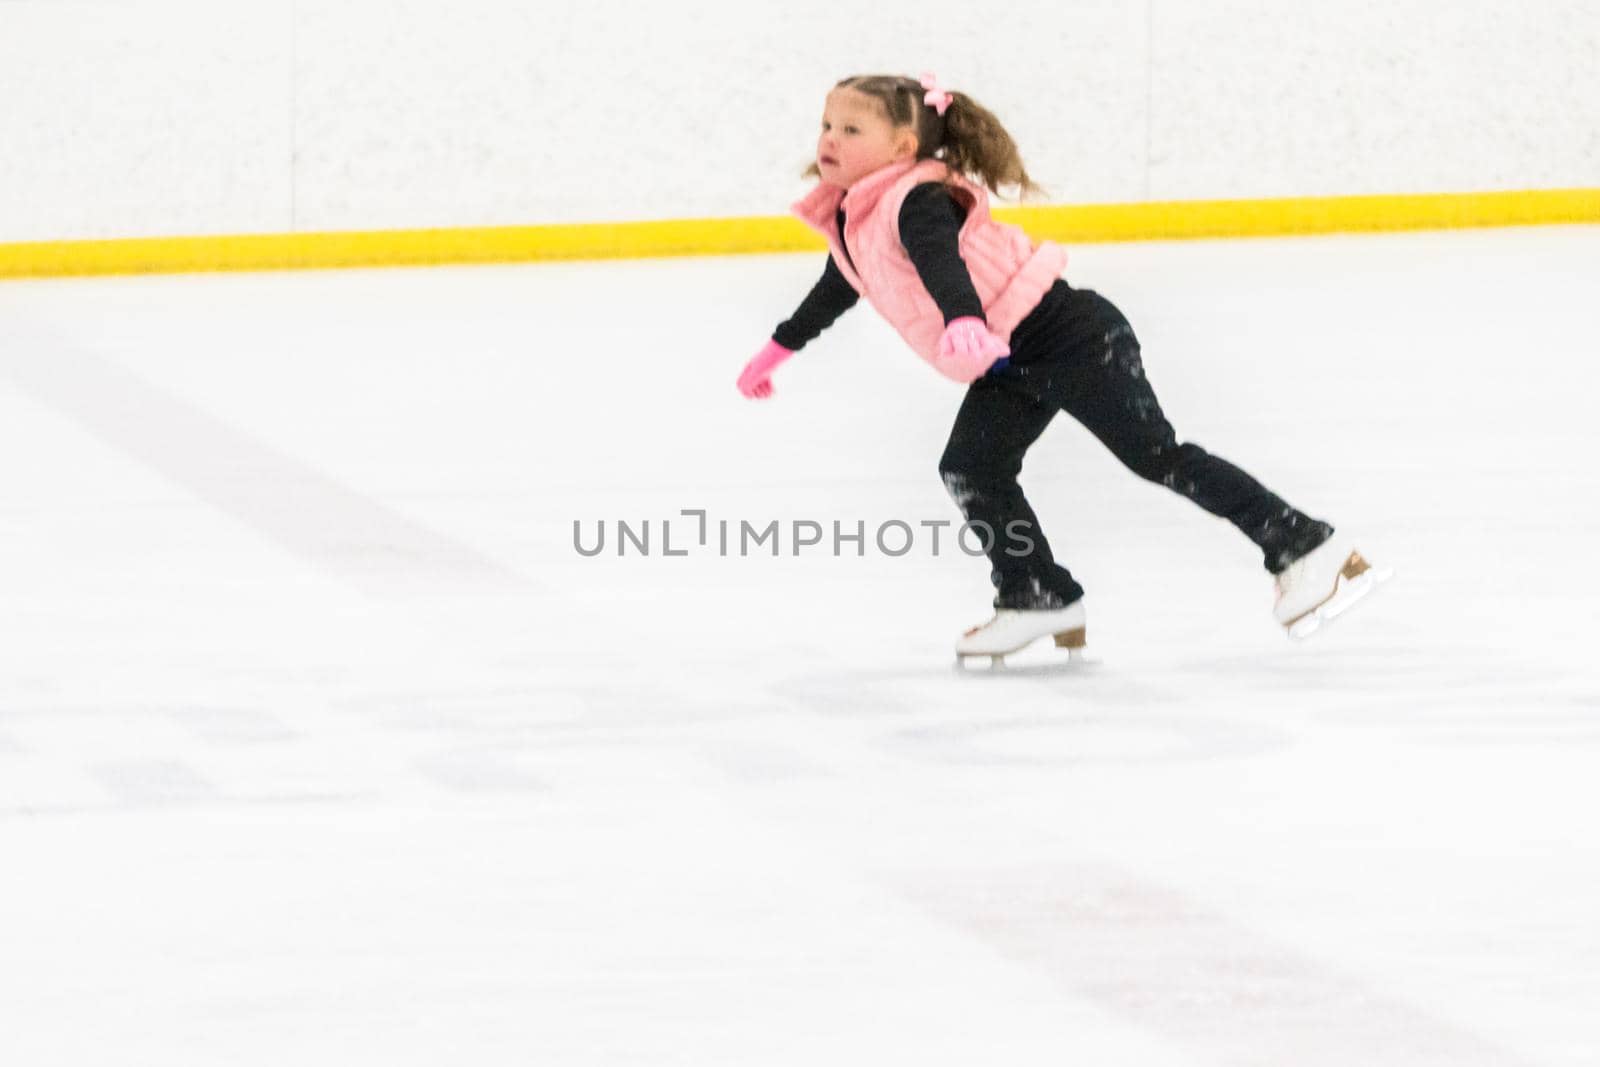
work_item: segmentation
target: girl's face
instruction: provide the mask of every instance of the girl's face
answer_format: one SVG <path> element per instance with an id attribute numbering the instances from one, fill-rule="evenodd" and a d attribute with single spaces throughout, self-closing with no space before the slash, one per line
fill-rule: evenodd
<path id="1" fill-rule="evenodd" d="M 827 96 L 818 140 L 816 157 L 822 180 L 847 190 L 860 178 L 894 162 L 916 157 L 917 139 L 913 127 L 893 127 L 881 102 L 852 88 L 836 88 Z"/>

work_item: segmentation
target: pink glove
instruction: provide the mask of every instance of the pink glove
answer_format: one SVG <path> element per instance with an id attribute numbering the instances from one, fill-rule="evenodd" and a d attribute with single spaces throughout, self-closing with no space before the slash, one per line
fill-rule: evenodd
<path id="1" fill-rule="evenodd" d="M 989 330 L 984 321 L 973 315 L 952 320 L 946 327 L 939 342 L 935 367 L 946 376 L 962 383 L 970 383 L 985 374 L 997 360 L 1010 354 L 1009 346 Z"/>
<path id="2" fill-rule="evenodd" d="M 765 398 L 772 395 L 773 389 L 770 379 L 773 370 L 795 353 L 770 339 L 765 346 L 746 365 L 737 381 L 737 388 L 746 398 Z"/>

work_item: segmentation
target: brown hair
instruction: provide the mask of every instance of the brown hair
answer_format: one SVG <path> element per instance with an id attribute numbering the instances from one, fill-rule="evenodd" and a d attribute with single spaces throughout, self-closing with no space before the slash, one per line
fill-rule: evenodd
<path id="1" fill-rule="evenodd" d="M 999 194 L 1002 186 L 1015 186 L 1023 196 L 1046 192 L 1027 173 L 1015 143 L 994 114 L 963 93 L 950 91 L 952 99 L 942 117 L 933 106 L 924 103 L 925 92 L 919 80 L 895 75 L 857 75 L 841 79 L 834 88 L 849 88 L 878 100 L 894 128 L 913 126 L 918 140 L 917 159 L 939 158 L 952 172 L 978 179 L 994 193 Z M 815 161 L 804 173 L 805 177 L 821 177 Z"/>

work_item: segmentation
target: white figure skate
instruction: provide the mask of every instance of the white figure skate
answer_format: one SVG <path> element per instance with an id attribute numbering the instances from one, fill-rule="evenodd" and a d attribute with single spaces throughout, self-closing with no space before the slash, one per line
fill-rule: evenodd
<path id="1" fill-rule="evenodd" d="M 1275 617 L 1293 639 L 1303 639 L 1318 631 L 1322 625 L 1346 611 L 1393 575 L 1393 570 L 1373 568 L 1346 537 L 1336 534 L 1316 549 L 1288 565 L 1275 579 L 1277 597 L 1274 609 Z"/>
<path id="2" fill-rule="evenodd" d="M 987 659 L 990 670 L 1004 669 L 1006 656 L 1021 650 L 1042 637 L 1053 636 L 1056 647 L 1066 649 L 1069 663 L 1086 663 L 1086 614 L 1082 598 L 1063 608 L 1047 610 L 997 609 L 995 616 L 986 623 L 968 630 L 956 645 L 956 667 L 964 669 L 974 659 Z"/>

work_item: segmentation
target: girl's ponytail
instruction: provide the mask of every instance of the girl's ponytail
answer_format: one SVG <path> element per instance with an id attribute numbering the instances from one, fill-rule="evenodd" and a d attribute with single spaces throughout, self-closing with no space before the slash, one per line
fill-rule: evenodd
<path id="1" fill-rule="evenodd" d="M 942 150 L 938 155 L 954 172 L 977 178 L 993 192 L 999 193 L 1002 186 L 1015 186 L 1023 196 L 1045 192 L 1026 171 L 1015 142 L 994 114 L 964 93 L 950 92 L 950 102 L 943 115 Z"/>

